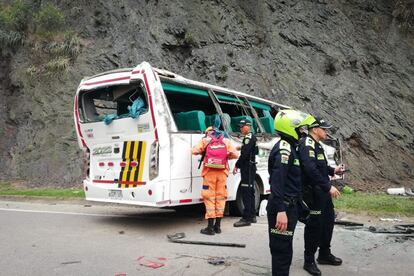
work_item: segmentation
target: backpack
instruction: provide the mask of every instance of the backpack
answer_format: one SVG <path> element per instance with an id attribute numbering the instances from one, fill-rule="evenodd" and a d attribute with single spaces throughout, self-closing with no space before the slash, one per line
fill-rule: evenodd
<path id="1" fill-rule="evenodd" d="M 205 167 L 217 169 L 224 169 L 226 168 L 227 158 L 227 147 L 223 141 L 224 137 L 220 136 L 217 138 L 212 135 L 208 137 L 212 138 L 210 142 L 207 146 L 205 151 L 204 164 Z"/>

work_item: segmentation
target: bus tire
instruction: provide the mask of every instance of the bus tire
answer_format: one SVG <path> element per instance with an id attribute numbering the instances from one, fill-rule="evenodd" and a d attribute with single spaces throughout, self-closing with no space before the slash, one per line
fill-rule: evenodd
<path id="1" fill-rule="evenodd" d="M 241 190 L 241 186 L 239 185 L 236 196 L 236 200 L 231 202 L 230 207 L 230 211 L 231 215 L 237 216 L 241 216 L 243 214 L 244 206 L 242 198 Z M 257 213 L 259 208 L 260 200 L 260 188 L 256 180 L 254 181 L 255 197 L 255 203 L 256 215 Z"/>

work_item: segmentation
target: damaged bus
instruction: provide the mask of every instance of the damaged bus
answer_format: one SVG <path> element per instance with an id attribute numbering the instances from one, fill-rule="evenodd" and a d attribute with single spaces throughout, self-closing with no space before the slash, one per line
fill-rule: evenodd
<path id="1" fill-rule="evenodd" d="M 289 107 L 277 103 L 232 90 L 187 79 L 171 72 L 152 68 L 146 61 L 134 68 L 122 69 L 107 72 L 83 79 L 79 85 L 74 100 L 74 119 L 79 145 L 87 154 L 86 177 L 83 182 L 86 200 L 159 207 L 175 206 L 201 203 L 202 180 L 199 167 L 200 157 L 191 155 L 191 148 L 203 137 L 205 129 L 219 120 L 221 129 L 236 145 L 240 145 L 242 138 L 237 125 L 241 119 L 250 119 L 253 123 L 253 128 L 258 138 L 259 153 L 257 157 L 257 174 L 255 178 L 256 207 L 261 199 L 270 193 L 267 168 L 267 160 L 271 147 L 278 139 L 273 128 L 273 118 L 279 109 Z M 236 213 L 244 210 L 239 189 L 240 174 L 228 176 L 228 200 Z M 340 153 L 333 147 L 326 147 L 329 162 L 333 164 L 340 162 Z M 229 160 L 230 169 L 234 167 L 235 160 Z"/>

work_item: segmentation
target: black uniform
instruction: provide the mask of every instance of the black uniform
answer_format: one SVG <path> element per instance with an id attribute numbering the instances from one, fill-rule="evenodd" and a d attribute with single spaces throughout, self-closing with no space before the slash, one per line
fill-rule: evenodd
<path id="1" fill-rule="evenodd" d="M 304 237 L 305 243 L 305 262 L 314 262 L 314 255 L 319 247 L 319 256 L 325 256 L 330 254 L 330 246 L 334 225 L 334 208 L 331 196 L 329 192 L 331 187 L 329 175 L 333 176 L 335 168 L 329 167 L 323 149 L 320 144 L 309 135 L 300 140 L 298 149 L 299 153 L 302 171 L 303 189 L 303 196 L 305 201 L 311 210 L 309 220 L 305 227 L 305 233 Z"/>
<path id="2" fill-rule="evenodd" d="M 269 225 L 268 229 L 269 233 L 269 244 L 272 257 L 272 275 L 289 275 L 289 269 L 291 264 L 293 252 L 292 244 L 294 231 L 298 220 L 298 202 L 300 199 L 302 185 L 301 178 L 301 172 L 298 153 L 297 153 L 294 142 L 289 142 L 283 138 L 275 144 L 269 156 L 268 167 L 270 178 L 271 193 L 268 200 L 267 211 L 268 221 Z M 275 227 L 276 223 L 276 216 L 278 212 L 283 212 L 285 211 L 289 220 L 286 232 L 281 232 Z"/>
<path id="3" fill-rule="evenodd" d="M 236 167 L 240 169 L 241 177 L 241 190 L 244 209 L 242 217 L 248 221 L 252 221 L 255 216 L 255 198 L 254 181 L 256 173 L 256 166 L 255 157 L 258 152 L 258 149 L 256 144 L 257 138 L 251 133 L 249 133 L 244 136 L 242 143 L 241 152 L 240 156 L 235 165 Z"/>

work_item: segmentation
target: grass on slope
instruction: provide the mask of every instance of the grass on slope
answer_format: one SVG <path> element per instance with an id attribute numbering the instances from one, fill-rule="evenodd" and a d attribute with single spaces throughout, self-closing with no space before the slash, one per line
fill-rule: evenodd
<path id="1" fill-rule="evenodd" d="M 71 189 L 65 188 L 67 189 L 53 188 L 17 188 L 9 183 L 4 183 L 0 182 L 0 196 L 11 196 L 34 197 L 58 198 L 66 199 L 75 198 L 84 198 L 85 196 L 83 189 Z"/>

